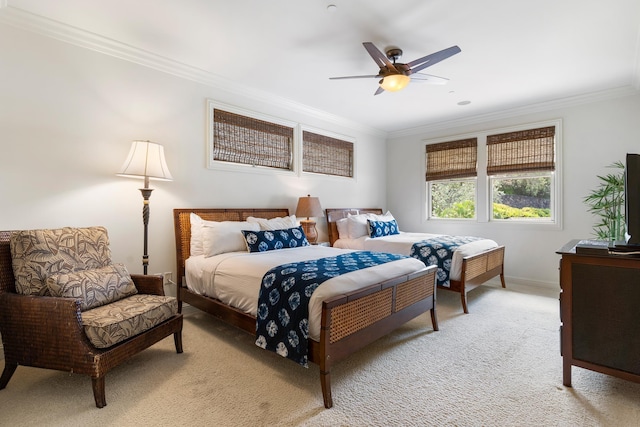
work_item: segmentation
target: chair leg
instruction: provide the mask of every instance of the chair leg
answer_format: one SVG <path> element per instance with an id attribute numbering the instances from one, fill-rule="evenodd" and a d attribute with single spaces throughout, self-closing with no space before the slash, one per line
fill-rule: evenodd
<path id="1" fill-rule="evenodd" d="M 96 407 L 99 408 L 106 406 L 105 385 L 105 376 L 100 376 L 102 377 L 92 378 L 92 385 Z"/>
<path id="2" fill-rule="evenodd" d="M 0 390 L 4 389 L 7 385 L 12 376 L 16 370 L 18 365 L 17 363 L 13 363 L 7 362 L 5 360 L 5 366 L 1 377 L 0 378 Z"/>
<path id="3" fill-rule="evenodd" d="M 174 333 L 174 340 L 177 354 L 178 353 L 183 353 L 182 340 L 182 335 L 181 331 Z"/>

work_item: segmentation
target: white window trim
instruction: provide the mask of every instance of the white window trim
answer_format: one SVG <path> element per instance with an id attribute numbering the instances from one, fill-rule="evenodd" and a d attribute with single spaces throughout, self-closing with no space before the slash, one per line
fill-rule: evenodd
<path id="1" fill-rule="evenodd" d="M 424 140 L 420 141 L 422 149 L 425 156 L 425 145 L 449 141 L 476 137 L 478 142 L 477 163 L 478 161 L 476 188 L 476 219 L 470 219 L 430 218 L 431 203 L 428 183 L 424 178 L 426 174 L 426 161 L 422 161 L 422 214 L 423 222 L 461 222 L 459 221 L 495 224 L 499 227 L 514 227 L 524 230 L 556 229 L 561 230 L 563 226 L 563 215 L 562 172 L 563 166 L 562 157 L 563 149 L 562 138 L 563 134 L 562 119 L 550 120 L 492 129 Z M 551 199 L 551 207 L 554 211 L 554 221 L 511 220 L 492 220 L 491 206 L 489 202 L 490 198 L 490 180 L 486 172 L 487 157 L 486 140 L 489 135 L 519 131 L 555 125 L 555 170 L 553 174 L 553 184 Z"/>

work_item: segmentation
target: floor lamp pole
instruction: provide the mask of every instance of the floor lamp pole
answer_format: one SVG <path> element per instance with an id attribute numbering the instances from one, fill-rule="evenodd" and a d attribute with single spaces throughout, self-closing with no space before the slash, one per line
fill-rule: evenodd
<path id="1" fill-rule="evenodd" d="M 149 200 L 151 193 L 154 189 L 149 188 L 149 178 L 145 176 L 145 188 L 140 189 L 143 197 L 143 212 L 142 210 L 143 218 L 144 232 L 143 255 L 142 261 L 143 265 L 143 274 L 147 276 L 149 256 L 148 255 L 148 225 L 150 213 Z"/>

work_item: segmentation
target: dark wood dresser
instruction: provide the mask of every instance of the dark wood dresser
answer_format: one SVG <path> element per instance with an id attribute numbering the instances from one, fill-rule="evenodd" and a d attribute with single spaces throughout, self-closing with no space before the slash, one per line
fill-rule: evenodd
<path id="1" fill-rule="evenodd" d="M 560 268 L 560 317 L 561 353 L 563 360 L 563 384 L 571 387 L 571 373 L 572 365 L 633 381 L 640 382 L 640 255 L 609 254 L 605 245 L 600 248 L 579 246 L 576 251 L 576 244 L 585 241 L 573 240 L 556 252 L 561 255 Z"/>

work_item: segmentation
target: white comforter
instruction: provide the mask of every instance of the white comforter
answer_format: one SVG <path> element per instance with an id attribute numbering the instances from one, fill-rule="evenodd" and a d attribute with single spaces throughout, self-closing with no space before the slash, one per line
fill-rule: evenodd
<path id="1" fill-rule="evenodd" d="M 256 315 L 259 292 L 262 279 L 266 272 L 272 268 L 283 264 L 312 259 L 334 256 L 352 251 L 333 247 L 309 246 L 299 248 L 278 250 L 259 253 L 237 252 L 226 253 L 206 258 L 202 255 L 188 258 L 185 262 L 185 273 L 188 288 L 195 293 L 216 298 L 251 315 Z M 347 273 L 328 280 L 318 287 L 311 297 L 309 309 L 309 331 L 311 339 L 319 341 L 322 301 L 328 297 L 348 292 L 395 277 L 424 269 L 424 264 L 417 259 L 409 258 Z"/>
<path id="2" fill-rule="evenodd" d="M 334 242 L 334 247 L 339 248 L 385 252 L 405 255 L 409 255 L 413 244 L 420 241 L 431 238 L 440 236 L 440 234 L 419 233 L 411 232 L 400 232 L 400 234 L 373 238 L 365 236 L 355 239 L 339 239 Z M 450 273 L 450 279 L 455 280 L 460 280 L 462 267 L 462 258 L 480 253 L 498 246 L 495 241 L 488 239 L 483 239 L 468 243 L 459 247 L 454 251 Z"/>

